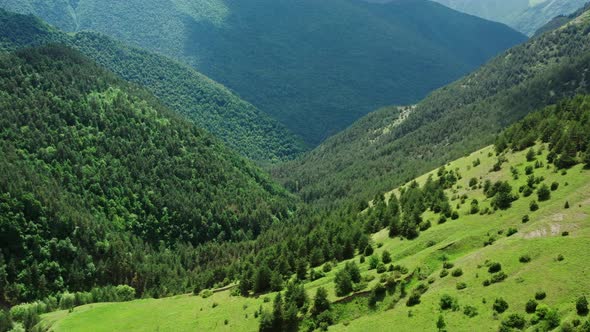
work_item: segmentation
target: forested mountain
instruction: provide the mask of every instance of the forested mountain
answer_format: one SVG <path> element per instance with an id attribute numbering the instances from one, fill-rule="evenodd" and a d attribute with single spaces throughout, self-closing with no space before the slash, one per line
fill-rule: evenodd
<path id="1" fill-rule="evenodd" d="M 144 86 L 170 108 L 184 115 L 220 138 L 228 145 L 247 157 L 259 161 L 275 161 L 289 158 L 304 150 L 303 143 L 284 127 L 249 103 L 244 101 L 223 86 L 211 80 L 190 67 L 157 54 L 130 47 L 105 36 L 91 32 L 82 32 L 71 35 L 61 32 L 33 17 L 10 13 L 0 9 L 0 49 L 11 50 L 22 47 L 39 45 L 52 42 L 66 44 L 79 50 L 100 64 L 127 80 Z"/>
<path id="2" fill-rule="evenodd" d="M 588 2 L 587 0 L 433 0 L 456 10 L 474 15 L 491 20 L 504 23 L 525 34 L 532 36 L 537 30 L 557 16 L 571 14 Z"/>
<path id="3" fill-rule="evenodd" d="M 331 204 L 339 200 L 366 200 L 378 193 L 401 184 L 419 174 L 491 143 L 499 131 L 537 108 L 554 103 L 564 97 L 589 90 L 587 70 L 590 64 L 590 12 L 585 12 L 566 26 L 533 39 L 504 53 L 473 73 L 458 81 L 434 92 L 414 107 L 401 108 L 394 107 L 382 110 L 368 116 L 343 132 L 331 138 L 303 158 L 277 167 L 273 174 L 293 191 L 299 193 L 305 201 Z"/>
<path id="4" fill-rule="evenodd" d="M 35 14 L 68 31 L 94 30 L 176 58 L 190 64 L 205 74 L 237 92 L 242 97 L 280 121 L 311 145 L 317 144 L 375 108 L 391 104 L 415 103 L 429 92 L 467 73 L 500 52 L 524 40 L 524 36 L 504 26 L 459 13 L 427 0 L 403 0 L 384 5 L 352 0 L 278 0 L 243 1 L 239 0 L 189 1 L 185 0 L 133 0 L 129 1 L 107 0 L 85 0 L 48 3 L 28 0 L 0 0 L 0 6 L 11 10 Z"/>
<path id="5" fill-rule="evenodd" d="M 215 251 L 193 247 L 209 241 L 236 241 L 252 239 L 271 225 L 285 219 L 294 208 L 293 198 L 255 166 L 226 147 L 211 135 L 162 105 L 148 92 L 111 74 L 73 50 L 59 45 L 0 54 L 0 180 L 0 305 L 35 299 L 66 290 L 88 290 L 92 287 L 125 283 L 134 286 L 139 294 L 162 295 L 194 288 L 199 264 Z"/>

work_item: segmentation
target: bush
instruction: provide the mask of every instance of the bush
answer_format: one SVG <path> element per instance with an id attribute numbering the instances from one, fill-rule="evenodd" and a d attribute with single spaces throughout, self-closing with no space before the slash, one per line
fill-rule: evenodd
<path id="1" fill-rule="evenodd" d="M 444 269 L 440 272 L 440 275 L 439 273 L 440 278 L 444 278 L 445 277 L 449 274 L 448 270 Z"/>
<path id="2" fill-rule="evenodd" d="M 538 200 L 540 201 L 540 202 L 549 200 L 551 196 L 551 192 L 546 184 L 543 184 L 537 191 Z"/>
<path id="3" fill-rule="evenodd" d="M 369 269 L 375 269 L 379 263 L 379 258 L 375 255 L 371 255 L 369 259 Z"/>
<path id="4" fill-rule="evenodd" d="M 328 263 L 325 263 L 322 269 L 323 272 L 326 273 L 330 272 L 332 269 L 332 264 L 330 262 L 326 262 Z"/>
<path id="5" fill-rule="evenodd" d="M 463 312 L 466 316 L 471 318 L 477 316 L 478 314 L 477 308 L 473 306 L 466 305 L 464 308 Z"/>
<path id="6" fill-rule="evenodd" d="M 388 250 L 384 250 L 382 254 L 382 261 L 384 264 L 388 264 L 391 263 L 392 260 L 391 255 Z"/>
<path id="7" fill-rule="evenodd" d="M 538 305 L 538 302 L 533 299 L 532 299 L 528 301 L 525 306 L 525 311 L 530 314 L 535 313 L 536 310 Z"/>
<path id="8" fill-rule="evenodd" d="M 507 275 L 503 272 L 502 271 L 492 275 L 491 280 L 490 278 L 491 283 L 497 283 L 501 282 L 507 278 Z"/>
<path id="9" fill-rule="evenodd" d="M 448 310 L 452 308 L 453 306 L 454 300 L 455 302 L 454 298 L 449 295 L 445 294 L 441 296 L 439 304 L 441 310 Z"/>
<path id="10" fill-rule="evenodd" d="M 119 301 L 130 301 L 134 299 L 135 297 L 135 290 L 133 287 L 126 285 L 119 285 L 117 286 L 116 287 L 116 292 L 118 300 Z"/>
<path id="11" fill-rule="evenodd" d="M 452 271 L 452 276 L 455 277 L 459 277 L 463 275 L 463 272 L 461 268 L 457 268 Z"/>
<path id="12" fill-rule="evenodd" d="M 451 217 L 452 220 L 457 220 L 459 217 L 459 215 L 457 211 L 453 211 Z"/>
<path id="13" fill-rule="evenodd" d="M 200 293 L 200 296 L 204 299 L 205 299 L 213 295 L 214 294 L 213 291 L 212 291 L 208 289 L 204 290 Z"/>
<path id="14" fill-rule="evenodd" d="M 464 282 L 460 282 L 456 284 L 456 289 L 458 290 L 462 290 L 466 288 L 467 288 L 467 284 Z"/>
<path id="15" fill-rule="evenodd" d="M 542 300 L 546 298 L 546 292 L 544 291 L 537 291 L 535 295 L 535 299 L 538 300 Z"/>
<path id="16" fill-rule="evenodd" d="M 525 327 L 526 321 L 521 315 L 517 314 L 512 314 L 502 322 L 502 326 L 504 326 L 510 328 L 522 330 Z"/>
<path id="17" fill-rule="evenodd" d="M 507 237 L 509 237 L 517 233 L 518 232 L 516 228 L 509 228 L 507 232 Z"/>
<path id="18" fill-rule="evenodd" d="M 494 262 L 489 265 L 488 272 L 490 273 L 494 273 L 498 272 L 502 270 L 502 267 L 500 263 Z"/>
<path id="19" fill-rule="evenodd" d="M 416 291 L 411 294 L 406 303 L 407 306 L 410 307 L 419 304 L 420 302 L 421 293 Z"/>
<path id="20" fill-rule="evenodd" d="M 519 261 L 522 263 L 527 263 L 531 261 L 531 257 L 528 255 L 522 255 L 521 257 L 520 255 Z"/>
<path id="21" fill-rule="evenodd" d="M 9 312 L 8 311 L 0 310 L 0 332 L 4 332 L 8 331 L 12 329 L 12 320 Z"/>
<path id="22" fill-rule="evenodd" d="M 487 279 L 483 281 L 482 285 L 485 287 L 487 287 L 491 285 L 491 284 L 490 280 Z"/>
<path id="23" fill-rule="evenodd" d="M 454 264 L 450 262 L 444 262 L 443 264 L 443 268 L 446 269 L 452 269 L 454 266 Z"/>
<path id="24" fill-rule="evenodd" d="M 73 308 L 75 304 L 75 295 L 67 292 L 62 294 L 60 299 L 59 304 L 60 309 L 65 310 Z"/>
<path id="25" fill-rule="evenodd" d="M 570 207 L 569 203 L 567 200 L 564 205 L 564 209 L 569 209 Z"/>
<path id="26" fill-rule="evenodd" d="M 526 223 L 530 221 L 530 217 L 527 215 L 526 215 L 522 217 L 522 223 Z"/>
<path id="27" fill-rule="evenodd" d="M 589 311 L 587 298 L 584 296 L 582 296 L 578 298 L 576 302 L 576 309 L 578 314 L 581 315 L 587 315 Z"/>
<path id="28" fill-rule="evenodd" d="M 502 298 L 497 298 L 494 303 L 493 306 L 493 310 L 497 312 L 498 313 L 502 313 L 506 311 L 509 307 L 508 303 Z"/>
<path id="29" fill-rule="evenodd" d="M 559 254 L 556 259 L 560 262 L 564 260 L 564 256 L 561 254 Z"/>
<path id="30" fill-rule="evenodd" d="M 551 191 L 556 191 L 559 187 L 559 183 L 555 182 L 554 181 L 551 185 Z"/>
<path id="31" fill-rule="evenodd" d="M 539 205 L 538 204 L 534 199 L 533 202 L 532 200 L 529 206 L 531 212 L 532 211 L 533 212 L 538 210 L 539 209 Z"/>
<path id="32" fill-rule="evenodd" d="M 379 274 L 386 272 L 387 270 L 386 266 L 382 263 L 379 263 L 376 269 L 376 272 Z"/>

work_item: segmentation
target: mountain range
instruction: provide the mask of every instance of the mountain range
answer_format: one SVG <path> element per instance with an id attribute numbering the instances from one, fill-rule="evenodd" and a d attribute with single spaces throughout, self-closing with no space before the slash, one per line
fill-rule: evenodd
<path id="1" fill-rule="evenodd" d="M 92 0 L 45 2 L 41 1 L 1 0 L 0 7 L 22 13 L 32 13 L 67 31 L 89 30 L 103 33 L 116 39 L 166 55 L 188 64 L 234 91 L 241 97 L 286 126 L 312 147 L 349 125 L 355 120 L 378 107 L 393 104 L 404 104 L 416 102 L 433 90 L 460 77 L 503 50 L 525 40 L 524 36 L 502 25 L 462 14 L 426 0 L 405 0 L 383 5 L 353 0 L 299 1 L 275 0 L 247 1 L 227 0 L 203 1 L 167 0 L 98 1 Z"/>

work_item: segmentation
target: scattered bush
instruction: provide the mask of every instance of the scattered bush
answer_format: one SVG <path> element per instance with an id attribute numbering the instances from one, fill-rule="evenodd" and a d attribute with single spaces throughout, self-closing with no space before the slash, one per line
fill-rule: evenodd
<path id="1" fill-rule="evenodd" d="M 483 281 L 482 285 L 485 287 L 487 287 L 491 285 L 491 284 L 490 280 L 487 279 Z"/>
<path id="2" fill-rule="evenodd" d="M 377 267 L 376 270 L 377 273 L 380 274 L 381 274 L 387 271 L 387 270 L 386 266 L 382 263 L 380 262 Z"/>
<path id="3" fill-rule="evenodd" d="M 558 260 L 556 261 L 560 261 L 560 262 L 564 260 L 564 256 L 561 254 L 559 254 L 556 259 Z"/>
<path id="4" fill-rule="evenodd" d="M 210 290 L 203 290 L 200 294 L 201 297 L 204 298 L 204 299 L 209 297 L 213 295 L 214 293 Z"/>
<path id="5" fill-rule="evenodd" d="M 521 315 L 517 314 L 512 314 L 506 318 L 502 323 L 502 326 L 509 328 L 522 330 L 525 327 L 526 321 Z"/>
<path id="6" fill-rule="evenodd" d="M 538 204 L 534 199 L 533 202 L 532 200 L 529 206 L 531 212 L 532 211 L 533 212 L 538 210 L 539 209 L 539 205 Z"/>
<path id="7" fill-rule="evenodd" d="M 448 310 L 452 308 L 455 301 L 455 299 L 449 295 L 445 294 L 441 296 L 439 304 L 441 310 Z"/>
<path id="8" fill-rule="evenodd" d="M 578 298 L 576 302 L 576 309 L 578 314 L 581 315 L 587 315 L 589 311 L 587 298 L 584 296 L 582 296 Z"/>
<path id="9" fill-rule="evenodd" d="M 535 295 L 535 299 L 538 300 L 542 300 L 546 298 L 546 292 L 544 291 L 537 291 Z"/>
<path id="10" fill-rule="evenodd" d="M 419 304 L 420 302 L 421 293 L 416 291 L 411 294 L 406 303 L 407 306 L 410 307 Z"/>
<path id="11" fill-rule="evenodd" d="M 522 223 L 526 223 L 530 221 L 530 217 L 527 215 L 526 215 L 522 217 Z"/>
<path id="12" fill-rule="evenodd" d="M 456 284 L 456 289 L 458 290 L 462 290 L 466 288 L 467 288 L 467 284 L 464 282 L 460 282 Z"/>
<path id="13" fill-rule="evenodd" d="M 454 264 L 450 262 L 444 262 L 443 264 L 443 268 L 446 269 L 452 269 L 454 266 Z"/>
<path id="14" fill-rule="evenodd" d="M 570 202 L 566 201 L 564 207 L 564 209 L 569 209 L 570 207 L 569 203 Z"/>
<path id="15" fill-rule="evenodd" d="M 440 278 L 444 278 L 445 277 L 449 274 L 448 270 L 444 269 L 440 272 L 440 275 L 439 273 Z"/>
<path id="16" fill-rule="evenodd" d="M 549 200 L 551 196 L 551 192 L 546 184 L 543 184 L 537 191 L 538 200 L 540 201 L 540 202 Z"/>
<path id="17" fill-rule="evenodd" d="M 474 317 L 478 315 L 478 311 L 476 307 L 468 305 L 467 304 L 464 308 L 463 312 L 466 316 L 471 318 Z"/>
<path id="18" fill-rule="evenodd" d="M 535 313 L 538 305 L 538 302 L 533 299 L 532 299 L 528 301 L 525 306 L 525 311 L 530 314 Z"/>
<path id="19" fill-rule="evenodd" d="M 493 306 L 493 310 L 498 313 L 502 313 L 506 311 L 509 307 L 508 303 L 502 298 L 497 298 L 494 303 Z"/>
<path id="20" fill-rule="evenodd" d="M 490 273 L 494 273 L 498 272 L 502 270 L 502 267 L 500 263 L 494 262 L 489 265 L 488 272 Z"/>
<path id="21" fill-rule="evenodd" d="M 528 255 L 522 255 L 521 257 L 520 255 L 519 261 L 522 263 L 527 263 L 531 261 L 531 257 Z"/>
<path id="22" fill-rule="evenodd" d="M 564 231 L 563 233 L 562 231 L 562 236 L 565 236 L 563 237 L 568 236 L 569 236 L 569 232 L 568 231 Z"/>
<path id="23" fill-rule="evenodd" d="M 457 268 L 453 270 L 451 274 L 452 274 L 453 277 L 459 277 L 463 275 L 463 272 L 461 268 Z"/>
<path id="24" fill-rule="evenodd" d="M 509 228 L 507 232 L 507 237 L 509 237 L 517 233 L 519 231 L 515 228 Z"/>
<path id="25" fill-rule="evenodd" d="M 392 260 L 391 255 L 388 250 L 384 250 L 382 254 L 382 261 L 384 264 L 388 264 L 391 263 Z"/>
<path id="26" fill-rule="evenodd" d="M 497 283 L 501 282 L 507 278 L 507 275 L 502 271 L 495 274 L 493 274 L 490 280 L 491 283 Z"/>
<path id="27" fill-rule="evenodd" d="M 559 183 L 555 182 L 554 181 L 551 185 L 551 191 L 556 191 L 559 187 Z"/>

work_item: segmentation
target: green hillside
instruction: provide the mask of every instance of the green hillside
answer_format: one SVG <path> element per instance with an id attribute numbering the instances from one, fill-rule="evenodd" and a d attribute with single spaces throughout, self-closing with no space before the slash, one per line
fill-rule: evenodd
<path id="1" fill-rule="evenodd" d="M 590 171 L 586 167 L 590 167 L 590 97 L 580 96 L 534 113 L 504 132 L 495 146 L 489 146 L 423 175 L 373 202 L 373 207 L 360 214 L 367 224 L 379 223 L 365 250 L 358 252 L 353 258 L 328 263 L 308 271 L 302 282 L 308 298 L 302 310 L 295 309 L 295 321 L 300 331 L 328 327 L 330 331 L 388 330 L 393 326 L 410 331 L 551 331 L 587 331 L 590 325 L 583 299 L 590 296 L 587 285 L 590 281 L 585 262 L 585 253 L 590 245 Z M 82 331 L 91 325 L 95 331 L 119 331 L 134 330 L 187 331 L 195 329 L 229 331 L 273 330 L 272 326 L 292 326 L 291 302 L 296 292 L 288 286 L 278 303 L 277 293 L 248 297 L 239 296 L 233 289 L 198 296 L 188 295 L 158 300 L 141 300 L 124 303 L 93 304 L 44 315 L 41 325 L 52 331 Z M 414 209 L 423 204 L 419 210 L 420 230 L 413 238 L 395 236 L 396 224 L 403 228 L 414 216 Z M 314 317 L 319 288 L 326 289 L 329 309 Z M 354 278 L 352 271 L 358 268 L 360 279 L 351 283 L 347 291 L 343 287 Z M 445 209 L 437 210 L 448 202 L 452 211 L 447 218 Z M 446 188 L 440 198 L 432 199 L 441 187 Z M 283 325 L 276 325 L 279 316 Z M 271 328 L 265 329 L 267 319 Z"/>
<path id="2" fill-rule="evenodd" d="M 229 146 L 249 158 L 263 162 L 283 160 L 298 154 L 304 149 L 303 143 L 284 127 L 249 103 L 245 102 L 226 88 L 187 66 L 162 56 L 125 45 L 100 34 L 85 32 L 69 35 L 59 31 L 32 17 L 10 13 L 0 9 L 0 49 L 11 50 L 23 47 L 41 45 L 47 43 L 63 43 L 75 48 L 105 67 L 128 81 L 144 86 L 162 101 L 168 107 L 184 115 L 220 138 Z"/>
<path id="3" fill-rule="evenodd" d="M 298 160 L 280 165 L 273 170 L 273 175 L 291 190 L 300 194 L 305 201 L 325 205 L 337 204 L 341 201 L 357 202 L 370 199 L 376 194 L 396 186 L 426 171 L 492 143 L 496 134 L 502 129 L 536 109 L 554 103 L 562 98 L 589 91 L 586 69 L 590 64 L 589 12 L 586 12 L 566 26 L 533 39 L 522 45 L 512 48 L 464 78 L 434 92 L 415 106 L 406 109 L 400 118 L 400 109 L 396 107 L 386 108 L 369 115 L 327 141 Z"/>
<path id="4" fill-rule="evenodd" d="M 286 219 L 294 207 L 294 199 L 255 166 L 226 147 L 211 135 L 163 106 L 150 94 L 143 89 L 125 82 L 74 51 L 60 45 L 0 54 L 0 167 L 3 171 L 0 177 L 0 306 L 47 297 L 65 291 L 89 290 L 95 287 L 123 284 L 132 285 L 139 296 L 159 296 L 191 290 L 207 277 L 202 271 L 213 274 L 214 264 L 229 265 L 223 258 L 232 255 L 231 250 L 217 256 L 215 262 L 206 258 L 220 249 L 204 246 L 205 242 L 244 241 L 253 239 L 271 225 Z"/>
<path id="5" fill-rule="evenodd" d="M 427 93 L 460 77 L 502 51 L 525 40 L 524 36 L 504 26 L 459 13 L 426 0 L 398 1 L 387 5 L 369 4 L 354 0 L 298 1 L 275 0 L 245 1 L 232 0 L 198 1 L 177 0 L 157 1 L 81 0 L 62 4 L 68 8 L 62 10 L 72 23 L 54 19 L 54 13 L 44 1 L 2 0 L 0 6 L 18 12 L 31 12 L 68 31 L 93 30 L 188 63 L 201 72 L 235 91 L 242 97 L 285 125 L 309 144 L 314 146 L 372 110 L 385 105 L 414 103 L 424 97 Z"/>

